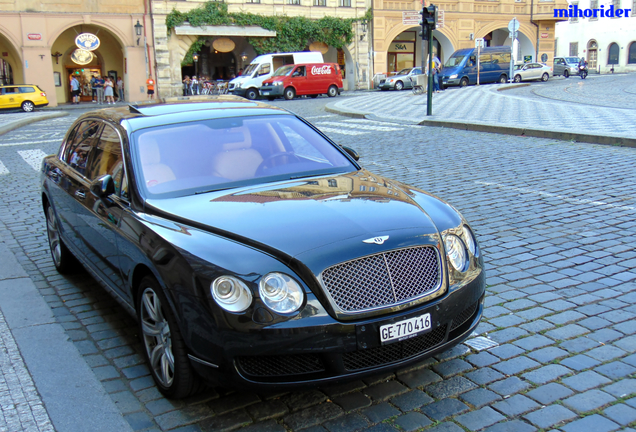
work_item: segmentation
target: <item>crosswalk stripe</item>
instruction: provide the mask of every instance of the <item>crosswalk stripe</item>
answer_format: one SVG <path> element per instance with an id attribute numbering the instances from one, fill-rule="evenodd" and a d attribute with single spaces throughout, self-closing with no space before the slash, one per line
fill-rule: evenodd
<path id="1" fill-rule="evenodd" d="M 376 121 L 364 119 L 344 119 L 346 120 L 342 120 L 343 122 L 350 123 L 371 124 L 369 123 L 378 124 L 382 124 L 386 125 L 387 123 L 385 122 Z M 410 124 L 400 124 L 399 127 L 419 128 L 422 126 Z"/>
<path id="2" fill-rule="evenodd" d="M 2 162 L 1 160 L 0 163 L 0 175 L 5 175 L 10 173 L 9 171 Z"/>
<path id="3" fill-rule="evenodd" d="M 24 142 L 12 142 L 1 144 L 0 143 L 0 147 L 18 146 L 23 145 L 29 145 L 38 144 L 58 141 L 56 142 L 61 142 L 61 139 L 50 139 L 48 140 L 43 140 Z"/>
<path id="4" fill-rule="evenodd" d="M 356 129 L 363 128 L 370 131 L 397 131 L 401 129 L 394 127 L 380 126 L 376 126 L 368 124 L 351 124 L 339 122 L 324 121 L 322 122 L 317 122 L 316 125 L 326 125 L 344 127 L 352 128 Z"/>
<path id="5" fill-rule="evenodd" d="M 35 150 L 28 150 L 18 151 L 18 153 L 34 170 L 39 171 L 42 163 L 42 159 L 48 155 L 41 150 L 37 149 Z"/>
<path id="6" fill-rule="evenodd" d="M 359 131 L 355 130 L 341 130 L 333 128 L 327 127 L 321 127 L 319 128 L 322 132 L 329 133 L 334 133 L 346 135 L 360 135 L 368 133 L 368 132 Z"/>

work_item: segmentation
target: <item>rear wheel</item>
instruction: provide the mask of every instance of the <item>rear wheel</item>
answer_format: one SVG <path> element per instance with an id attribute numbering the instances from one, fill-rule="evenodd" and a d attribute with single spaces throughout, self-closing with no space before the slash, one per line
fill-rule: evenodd
<path id="1" fill-rule="evenodd" d="M 254 100 L 258 97 L 259 93 L 255 88 L 251 88 L 247 90 L 245 94 L 245 97 L 250 100 Z"/>
<path id="2" fill-rule="evenodd" d="M 507 76 L 504 74 L 502 74 L 499 79 L 499 83 L 501 83 L 502 84 L 507 82 Z"/>
<path id="3" fill-rule="evenodd" d="M 563 75 L 565 79 L 566 78 L 569 78 L 569 71 L 567 70 L 565 70 Z"/>
<path id="4" fill-rule="evenodd" d="M 296 93 L 295 90 L 291 87 L 289 87 L 285 89 L 284 94 L 285 99 L 290 100 L 294 99 L 295 95 L 296 97 Z"/>
<path id="5" fill-rule="evenodd" d="M 30 112 L 34 111 L 35 106 L 33 102 L 29 101 L 24 101 L 21 105 L 21 109 L 25 112 Z"/>
<path id="6" fill-rule="evenodd" d="M 543 82 L 547 82 L 549 78 L 549 74 L 548 73 L 544 73 L 542 76 L 542 80 Z"/>
<path id="7" fill-rule="evenodd" d="M 468 78 L 465 77 L 461 79 L 459 85 L 461 87 L 465 87 L 467 86 L 469 82 L 468 83 Z"/>
<path id="8" fill-rule="evenodd" d="M 144 353 L 153 377 L 161 393 L 172 398 L 183 398 L 198 392 L 202 387 L 200 380 L 195 374 L 189 362 L 185 346 L 174 317 L 161 288 L 154 278 L 147 276 L 142 279 L 139 288 L 139 295 L 137 301 L 140 333 L 144 347 Z"/>
<path id="9" fill-rule="evenodd" d="M 400 91 L 404 88 L 404 84 L 400 81 L 397 81 L 395 85 L 395 89 L 396 91 Z"/>
<path id="10" fill-rule="evenodd" d="M 46 206 L 45 212 L 47 227 L 47 232 L 52 260 L 58 272 L 64 274 L 70 273 L 74 270 L 78 268 L 78 262 L 63 242 L 60 235 L 54 211 L 48 203 Z"/>
<path id="11" fill-rule="evenodd" d="M 334 97 L 338 95 L 338 91 L 337 87 L 332 85 L 333 86 L 330 86 L 327 93 L 329 97 Z"/>
<path id="12" fill-rule="evenodd" d="M 520 83 L 522 80 L 520 75 L 516 75 L 514 78 L 514 82 L 516 83 Z"/>

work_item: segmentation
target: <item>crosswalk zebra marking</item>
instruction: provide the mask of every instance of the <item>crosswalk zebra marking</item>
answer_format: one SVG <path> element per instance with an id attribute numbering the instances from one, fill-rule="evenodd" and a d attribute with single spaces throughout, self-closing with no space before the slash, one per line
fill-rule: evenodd
<path id="1" fill-rule="evenodd" d="M 35 150 L 28 150 L 18 151 L 18 154 L 23 158 L 25 162 L 29 164 L 34 170 L 39 171 L 42 163 L 42 159 L 48 155 L 41 150 L 37 149 Z"/>
<path id="2" fill-rule="evenodd" d="M 0 147 L 21 146 L 22 145 L 31 145 L 44 143 L 53 142 L 61 142 L 60 138 L 56 139 L 42 140 L 35 141 L 19 142 L 12 142 L 0 144 Z"/>
<path id="3" fill-rule="evenodd" d="M 376 126 L 368 124 L 351 124 L 339 122 L 325 121 L 321 122 L 317 122 L 316 125 L 321 126 L 321 125 L 336 126 L 351 128 L 357 129 L 362 128 L 368 131 L 396 131 L 400 130 L 400 128 L 384 126 Z"/>
<path id="4" fill-rule="evenodd" d="M 387 123 L 387 122 L 383 122 L 364 119 L 346 119 L 342 122 L 351 123 L 368 124 L 370 123 L 387 125 Z M 410 124 L 399 124 L 399 127 L 403 127 L 418 128 L 422 126 Z M 389 124 L 395 124 L 393 123 L 388 123 Z"/>
<path id="5" fill-rule="evenodd" d="M 320 127 L 319 129 L 323 132 L 329 133 L 333 133 L 347 135 L 360 135 L 370 133 L 368 132 L 361 131 L 355 130 L 341 130 L 329 127 Z"/>
<path id="6" fill-rule="evenodd" d="M 2 162 L 1 160 L 0 162 L 0 175 L 5 175 L 10 173 L 10 172 L 5 166 Z"/>

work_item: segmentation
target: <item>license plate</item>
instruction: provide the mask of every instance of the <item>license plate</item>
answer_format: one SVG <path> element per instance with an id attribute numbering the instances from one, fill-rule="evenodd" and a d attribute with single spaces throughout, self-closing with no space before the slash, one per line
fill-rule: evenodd
<path id="1" fill-rule="evenodd" d="M 384 344 L 405 340 L 414 337 L 431 329 L 431 320 L 430 313 L 428 313 L 420 316 L 411 318 L 391 324 L 385 325 L 380 327 L 380 335 L 381 343 Z"/>
<path id="2" fill-rule="evenodd" d="M 261 93 L 264 95 L 269 95 L 270 92 L 268 91 L 262 91 Z"/>

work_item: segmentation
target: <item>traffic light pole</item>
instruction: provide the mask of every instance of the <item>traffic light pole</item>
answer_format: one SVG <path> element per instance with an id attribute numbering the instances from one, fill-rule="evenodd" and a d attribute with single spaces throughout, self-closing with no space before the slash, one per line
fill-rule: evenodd
<path id="1" fill-rule="evenodd" d="M 427 29 L 428 37 L 428 72 L 427 99 L 427 116 L 432 116 L 432 103 L 433 81 L 433 59 L 432 50 L 433 44 L 432 27 L 428 25 Z"/>

